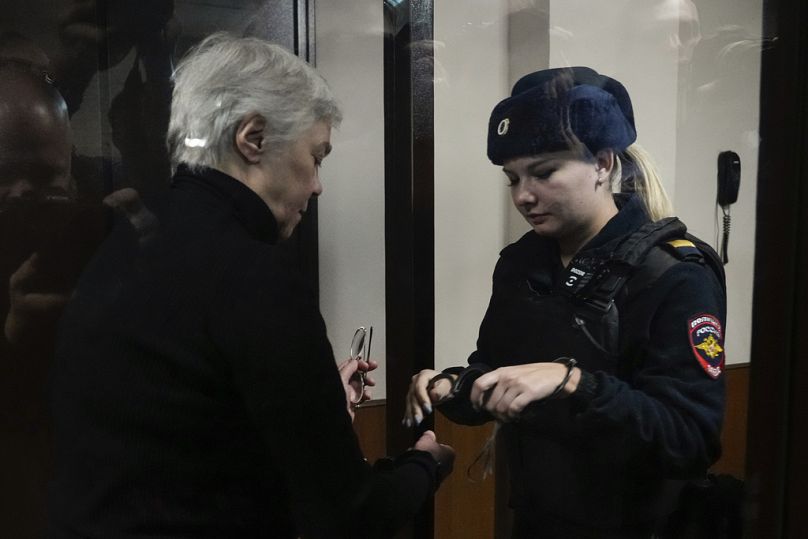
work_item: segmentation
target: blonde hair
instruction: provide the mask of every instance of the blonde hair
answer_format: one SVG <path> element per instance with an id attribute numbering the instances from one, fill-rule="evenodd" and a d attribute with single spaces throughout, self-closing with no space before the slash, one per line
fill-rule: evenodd
<path id="1" fill-rule="evenodd" d="M 650 154 L 636 143 L 631 145 L 622 152 L 615 154 L 614 165 L 610 180 L 613 191 L 622 192 L 634 192 L 639 196 L 643 203 L 649 218 L 655 221 L 674 214 L 673 207 L 663 185 L 655 164 Z"/>

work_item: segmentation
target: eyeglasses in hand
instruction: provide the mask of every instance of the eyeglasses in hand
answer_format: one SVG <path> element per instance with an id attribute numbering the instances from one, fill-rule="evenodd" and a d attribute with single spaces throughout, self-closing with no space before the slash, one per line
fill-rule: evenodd
<path id="1" fill-rule="evenodd" d="M 372 340 L 373 326 L 366 328 L 362 326 L 357 328 L 352 339 L 349 353 L 352 360 L 363 360 L 369 363 Z M 351 400 L 352 404 L 358 404 L 363 401 L 366 383 L 366 373 L 363 371 L 357 371 L 353 378 L 358 381 L 359 388 L 357 394 L 356 400 Z"/>

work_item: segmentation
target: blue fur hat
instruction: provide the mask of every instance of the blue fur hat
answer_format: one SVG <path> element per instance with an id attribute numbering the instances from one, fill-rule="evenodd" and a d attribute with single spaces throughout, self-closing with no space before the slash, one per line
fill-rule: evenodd
<path id="1" fill-rule="evenodd" d="M 510 158 L 573 148 L 577 141 L 582 142 L 593 154 L 607 147 L 621 152 L 636 140 L 636 131 L 630 98 L 623 84 L 586 67 L 574 67 L 542 70 L 524 76 L 514 85 L 511 97 L 504 99 L 493 110 L 488 125 L 488 157 L 494 164 L 501 165 Z"/>

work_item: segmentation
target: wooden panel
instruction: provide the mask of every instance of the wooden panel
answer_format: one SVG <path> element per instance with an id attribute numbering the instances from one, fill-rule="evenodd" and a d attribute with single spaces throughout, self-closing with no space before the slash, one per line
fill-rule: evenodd
<path id="1" fill-rule="evenodd" d="M 489 476 L 484 480 L 480 480 L 479 463 L 470 474 L 466 473 L 469 467 L 478 455 L 494 429 L 492 424 L 476 427 L 469 427 L 454 424 L 438 413 L 435 419 L 435 430 L 439 440 L 455 448 L 457 455 L 453 474 L 447 478 L 435 497 L 435 538 L 445 539 L 486 538 L 494 537 L 494 494 L 495 482 L 493 476 Z"/>
<path id="2" fill-rule="evenodd" d="M 354 429 L 359 440 L 360 446 L 365 456 L 371 463 L 381 457 L 386 455 L 385 400 L 372 400 L 357 408 L 354 423 Z"/>
<path id="3" fill-rule="evenodd" d="M 722 441 L 723 453 L 721 458 L 712 468 L 712 472 L 729 474 L 739 478 L 745 478 L 747 431 L 747 419 L 749 384 L 749 364 L 728 366 L 725 372 L 727 393 L 724 426 L 722 433 Z"/>

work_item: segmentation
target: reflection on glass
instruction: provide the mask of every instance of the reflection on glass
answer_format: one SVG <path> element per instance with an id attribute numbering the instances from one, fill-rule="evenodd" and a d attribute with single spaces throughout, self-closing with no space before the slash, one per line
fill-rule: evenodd
<path id="1" fill-rule="evenodd" d="M 140 246 L 147 246 L 160 227 L 150 206 L 169 185 L 170 169 L 165 143 L 174 61 L 201 38 L 217 30 L 256 35 L 296 49 L 292 2 L 223 0 L 144 0 L 136 3 L 119 0 L 9 0 L 3 3 L 0 19 L 0 308 L 0 450 L 0 526 L 4 536 L 19 538 L 43 536 L 46 492 L 51 466 L 46 382 L 60 314 L 84 267 L 115 222 L 126 228 Z"/>

